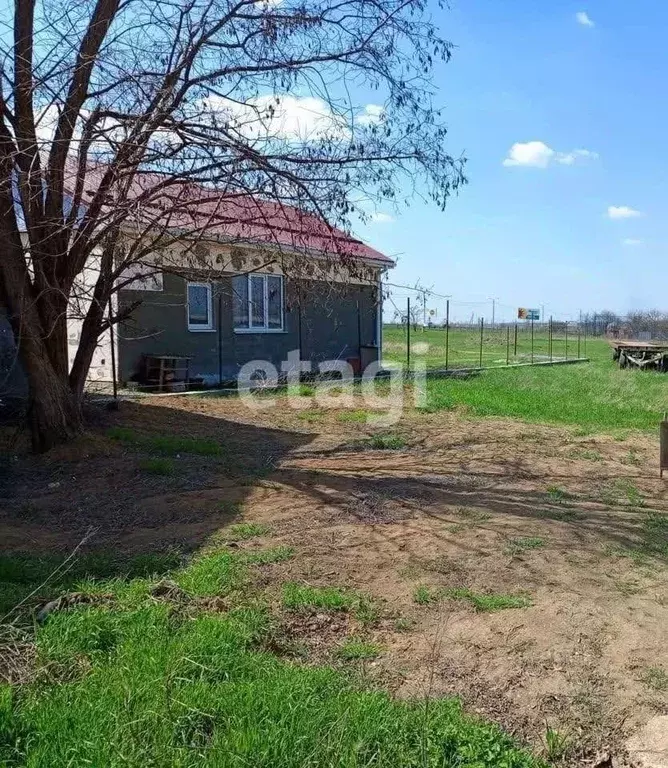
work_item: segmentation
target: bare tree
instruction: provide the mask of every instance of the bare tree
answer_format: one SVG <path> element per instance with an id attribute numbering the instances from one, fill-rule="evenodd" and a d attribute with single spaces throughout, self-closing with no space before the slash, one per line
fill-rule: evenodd
<path id="1" fill-rule="evenodd" d="M 230 202 L 254 197 L 275 202 L 279 210 L 298 208 L 346 228 L 354 215 L 364 216 L 368 199 L 397 201 L 397 190 L 432 197 L 441 207 L 463 181 L 463 162 L 445 152 L 446 130 L 440 112 L 432 107 L 430 76 L 434 60 L 449 60 L 451 44 L 441 39 L 425 15 L 426 0 L 16 0 L 13 13 L 0 10 L 0 234 L 3 249 L 0 265 L 0 300 L 6 307 L 30 390 L 30 419 L 34 449 L 43 450 L 78 433 L 82 426 L 81 403 L 85 380 L 99 336 L 123 316 L 106 312 L 130 267 L 156 257 L 184 238 L 191 245 L 213 222 L 239 221 L 239 209 L 230 214 Z M 86 289 L 80 341 L 72 366 L 68 364 L 67 315 L 87 269 L 95 276 Z M 353 94 L 377 90 L 381 104 L 363 106 Z"/>

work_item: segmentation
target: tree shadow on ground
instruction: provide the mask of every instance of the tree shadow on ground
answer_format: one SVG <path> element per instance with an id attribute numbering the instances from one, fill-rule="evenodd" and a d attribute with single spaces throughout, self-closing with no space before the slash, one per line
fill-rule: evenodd
<path id="1" fill-rule="evenodd" d="M 36 588 L 50 577 L 48 594 L 70 588 L 84 577 L 103 578 L 143 576 L 164 573 L 179 565 L 187 555 L 205 546 L 213 534 L 234 520 L 255 484 L 273 471 L 286 455 L 312 439 L 311 435 L 256 426 L 159 405 L 122 402 L 119 413 L 97 409 L 92 413 L 90 433 L 80 440 L 41 456 L 25 454 L 5 458 L 0 483 L 0 615 Z M 76 548 L 78 554 L 58 573 L 58 568 Z"/>
<path id="2" fill-rule="evenodd" d="M 362 492 L 366 496 L 386 501 L 385 505 L 376 506 L 371 522 L 377 524 L 396 522 L 398 518 L 422 514 L 444 522 L 443 535 L 450 545 L 475 548 L 476 543 L 459 541 L 447 532 L 447 525 L 458 522 L 451 510 L 485 510 L 493 515 L 490 525 L 501 519 L 513 520 L 519 529 L 531 522 L 558 524 L 564 541 L 580 540 L 614 549 L 631 550 L 639 545 L 644 517 L 652 510 L 646 507 L 638 508 L 621 504 L 613 507 L 585 498 L 570 497 L 556 502 L 544 491 L 518 488 L 508 489 L 508 482 L 517 478 L 513 462 L 508 462 L 507 473 L 457 472 L 439 475 L 427 470 L 422 474 L 407 474 L 404 466 L 392 467 L 392 460 L 382 462 L 382 475 L 374 476 L 367 472 L 341 471 L 289 467 L 282 472 L 280 480 L 311 498 L 313 508 L 326 508 L 334 519 L 340 516 L 354 521 L 364 504 L 350 504 Z M 396 509 L 403 506 L 403 515 Z"/>

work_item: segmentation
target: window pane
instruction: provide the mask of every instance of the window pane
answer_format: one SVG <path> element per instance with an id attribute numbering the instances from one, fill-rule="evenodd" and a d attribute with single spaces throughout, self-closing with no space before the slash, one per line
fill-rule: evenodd
<path id="1" fill-rule="evenodd" d="M 264 316 L 264 288 L 265 282 L 263 276 L 251 275 L 251 326 L 256 327 L 264 327 L 265 323 Z"/>
<path id="2" fill-rule="evenodd" d="M 188 285 L 188 319 L 190 325 L 210 325 L 209 310 L 209 287 L 200 285 Z"/>
<path id="3" fill-rule="evenodd" d="M 248 279 L 247 275 L 240 275 L 233 277 L 232 281 L 233 299 L 233 322 L 235 328 L 248 328 L 249 324 L 248 301 Z"/>
<path id="4" fill-rule="evenodd" d="M 282 317 L 283 313 L 282 300 L 282 278 L 277 276 L 267 276 L 268 321 L 268 327 L 274 329 L 282 327 Z"/>

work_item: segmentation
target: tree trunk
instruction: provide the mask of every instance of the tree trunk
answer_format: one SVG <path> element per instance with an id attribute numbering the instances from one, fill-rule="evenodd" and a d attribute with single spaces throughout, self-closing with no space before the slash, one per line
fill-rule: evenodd
<path id="1" fill-rule="evenodd" d="M 22 361 L 29 383 L 30 389 L 28 419 L 31 433 L 32 447 L 35 452 L 44 452 L 58 444 L 68 441 L 83 431 L 83 420 L 81 408 L 81 401 L 70 389 L 66 381 L 57 375 L 47 357 L 23 353 Z"/>

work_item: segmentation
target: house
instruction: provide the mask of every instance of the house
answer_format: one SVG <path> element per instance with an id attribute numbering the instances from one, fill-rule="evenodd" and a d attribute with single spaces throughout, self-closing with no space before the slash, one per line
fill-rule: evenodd
<path id="1" fill-rule="evenodd" d="M 129 319 L 119 325 L 116 338 L 119 381 L 143 380 L 143 366 L 147 356 L 180 355 L 188 358 L 189 377 L 210 385 L 233 380 L 243 365 L 253 360 L 268 361 L 279 368 L 291 350 L 299 350 L 301 359 L 316 363 L 332 359 L 349 361 L 357 371 L 378 357 L 382 335 L 381 275 L 393 262 L 386 256 L 319 220 L 295 209 L 250 199 L 236 200 L 227 206 L 224 217 L 211 226 L 195 246 L 196 260 L 179 259 L 179 254 L 161 255 L 160 267 L 132 281 L 118 293 L 119 308 L 139 303 Z"/>
<path id="2" fill-rule="evenodd" d="M 348 361 L 357 372 L 379 356 L 382 335 L 381 276 L 393 263 L 391 259 L 314 216 L 293 208 L 248 197 L 240 197 L 216 206 L 216 214 L 194 240 L 189 237 L 187 222 L 182 222 L 184 235 L 166 249 L 133 265 L 121 276 L 119 289 L 114 297 L 114 311 L 129 312 L 129 316 L 100 338 L 89 373 L 91 382 L 121 382 L 156 383 L 155 370 L 147 372 L 147 362 L 169 357 L 179 360 L 177 369 L 166 371 L 171 387 L 185 379 L 211 386 L 234 380 L 244 364 L 254 360 L 268 361 L 279 368 L 289 352 L 299 350 L 300 358 L 315 363 L 332 359 Z M 68 324 L 71 361 L 77 349 L 83 308 L 73 307 Z M 11 332 L 4 334 L 4 360 L 13 360 Z M 199 215 L 208 216 L 205 204 Z M 94 265 L 90 283 L 94 283 Z"/>

